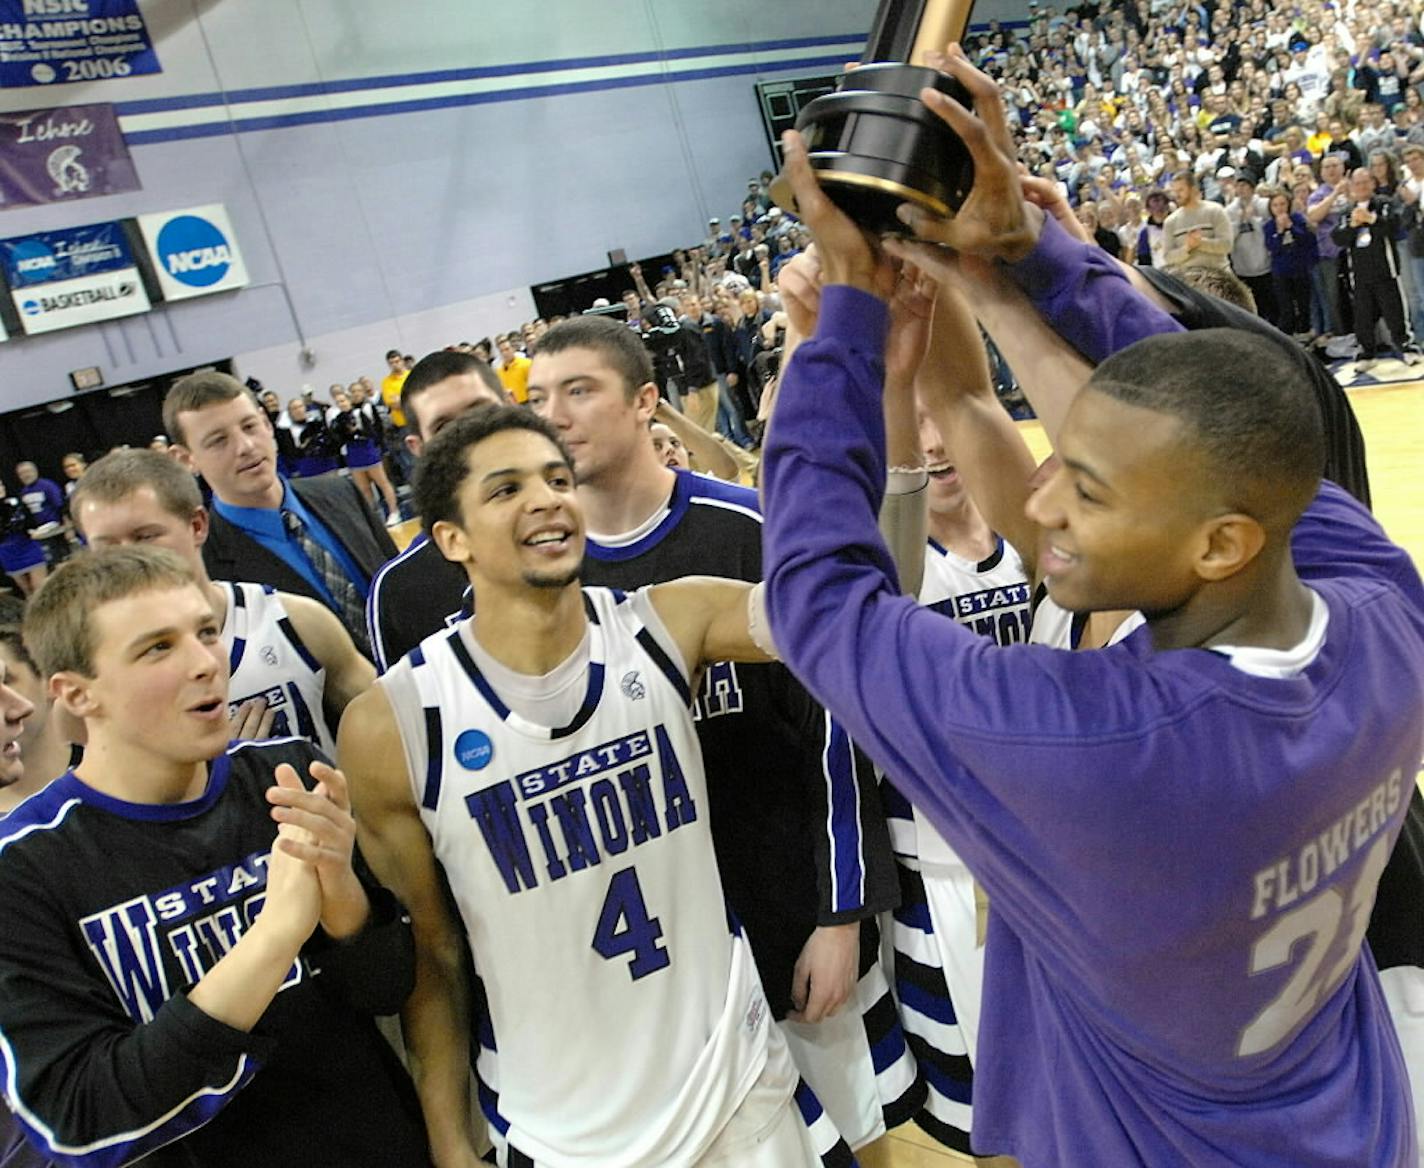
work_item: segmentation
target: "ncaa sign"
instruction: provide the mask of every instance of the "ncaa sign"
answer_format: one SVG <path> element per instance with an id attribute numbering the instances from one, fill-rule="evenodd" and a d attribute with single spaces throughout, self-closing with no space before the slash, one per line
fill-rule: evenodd
<path id="1" fill-rule="evenodd" d="M 165 301 L 179 300 L 242 287 L 248 283 L 247 273 L 229 219 L 221 204 L 139 216 L 138 222 Z"/>

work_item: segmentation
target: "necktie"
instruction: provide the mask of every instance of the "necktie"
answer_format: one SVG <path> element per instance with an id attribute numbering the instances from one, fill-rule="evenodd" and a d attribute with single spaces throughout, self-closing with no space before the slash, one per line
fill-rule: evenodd
<path id="1" fill-rule="evenodd" d="M 344 570 L 340 562 L 320 541 L 315 538 L 300 517 L 292 511 L 283 511 L 283 522 L 321 579 L 336 605 L 336 612 L 361 653 L 370 658 L 370 649 L 365 630 L 365 607 L 359 591 Z"/>

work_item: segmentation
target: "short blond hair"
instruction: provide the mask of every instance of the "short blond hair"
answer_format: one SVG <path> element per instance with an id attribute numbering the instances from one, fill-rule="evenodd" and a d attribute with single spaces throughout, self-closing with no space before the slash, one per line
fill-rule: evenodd
<path id="1" fill-rule="evenodd" d="M 192 569 L 170 550 L 151 547 L 122 547 L 86 552 L 67 561 L 45 580 L 27 604 L 22 628 L 24 644 L 45 678 L 59 672 L 74 672 L 89 678 L 95 677 L 93 660 L 96 649 L 92 615 L 101 605 L 139 593 L 199 585 Z"/>

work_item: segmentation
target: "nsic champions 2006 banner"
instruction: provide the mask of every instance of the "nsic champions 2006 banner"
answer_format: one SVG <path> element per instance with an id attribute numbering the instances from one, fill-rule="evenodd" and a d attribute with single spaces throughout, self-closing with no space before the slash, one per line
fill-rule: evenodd
<path id="1" fill-rule="evenodd" d="M 120 222 L 108 222 L 0 240 L 0 262 L 24 331 L 30 335 L 146 312 L 151 306 Z"/>
<path id="2" fill-rule="evenodd" d="M 23 111 L 0 114 L 0 210 L 133 191 L 141 187 L 112 105 L 98 104 Z"/>
<path id="3" fill-rule="evenodd" d="M 162 71 L 136 0 L 0 0 L 0 88 L 83 82 Z"/>

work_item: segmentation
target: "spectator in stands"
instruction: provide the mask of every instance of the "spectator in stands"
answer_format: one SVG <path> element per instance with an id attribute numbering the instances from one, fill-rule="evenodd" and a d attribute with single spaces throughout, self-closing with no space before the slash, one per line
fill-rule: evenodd
<path id="1" fill-rule="evenodd" d="M 1301 212 L 1292 209 L 1291 196 L 1284 191 L 1278 191 L 1269 199 L 1268 216 L 1263 225 L 1265 245 L 1271 257 L 1273 280 L 1281 330 L 1303 340 L 1309 334 L 1311 273 L 1316 263 L 1316 238 Z"/>
<path id="2" fill-rule="evenodd" d="M 1235 195 L 1226 210 L 1232 226 L 1233 240 L 1230 268 L 1250 289 L 1260 315 L 1275 324 L 1277 320 L 1272 274 L 1272 259 L 1265 241 L 1264 230 L 1269 213 L 1267 200 L 1257 195 L 1255 189 L 1255 176 L 1248 172 L 1238 172 L 1235 177 Z"/>
<path id="3" fill-rule="evenodd" d="M 1172 177 L 1172 196 L 1178 207 L 1167 218 L 1164 229 L 1167 240 L 1168 265 L 1228 268 L 1232 242 L 1231 224 L 1221 204 L 1202 199 L 1198 182 L 1194 173 L 1183 170 Z"/>
<path id="4" fill-rule="evenodd" d="M 518 349 L 519 336 L 513 332 L 497 338 L 500 363 L 496 371 L 504 390 L 515 403 L 524 404 L 528 398 L 527 386 L 530 358 Z"/>

